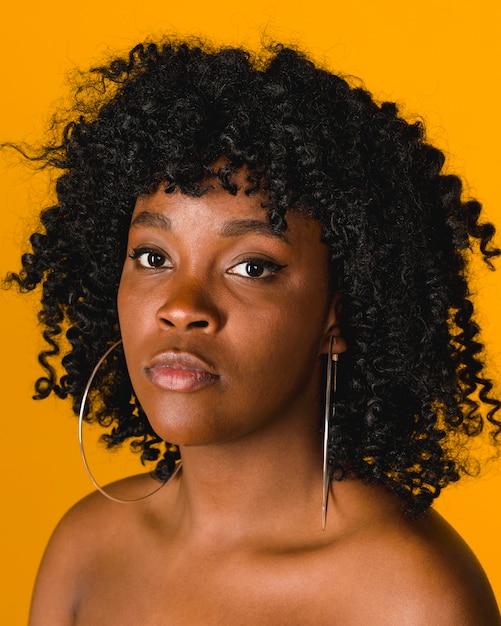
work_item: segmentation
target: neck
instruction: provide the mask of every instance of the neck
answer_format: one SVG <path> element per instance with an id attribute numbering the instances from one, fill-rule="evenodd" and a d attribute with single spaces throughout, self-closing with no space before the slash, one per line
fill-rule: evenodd
<path id="1" fill-rule="evenodd" d="M 296 422 L 288 421 L 286 430 L 275 425 L 266 432 L 261 431 L 239 439 L 215 445 L 181 447 L 183 469 L 179 482 L 178 503 L 186 529 L 198 536 L 230 539 L 258 537 L 275 533 L 297 532 L 298 528 L 311 525 L 320 528 L 321 516 L 322 470 L 321 437 L 316 419 L 307 421 L 303 419 Z"/>

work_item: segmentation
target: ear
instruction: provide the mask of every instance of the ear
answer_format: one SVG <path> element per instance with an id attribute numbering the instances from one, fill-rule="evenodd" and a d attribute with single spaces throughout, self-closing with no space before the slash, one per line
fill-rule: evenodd
<path id="1" fill-rule="evenodd" d="M 325 330 L 323 340 L 321 345 L 320 354 L 329 354 L 329 345 L 331 336 L 335 337 L 332 347 L 333 354 L 339 354 L 344 352 L 348 349 L 346 343 L 341 335 L 340 327 L 340 323 L 342 316 L 342 293 L 338 291 L 333 294 L 329 309 L 326 318 Z"/>

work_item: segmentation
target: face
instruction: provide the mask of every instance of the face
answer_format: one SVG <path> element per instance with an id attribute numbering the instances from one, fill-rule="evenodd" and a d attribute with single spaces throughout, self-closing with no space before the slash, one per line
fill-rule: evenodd
<path id="1" fill-rule="evenodd" d="M 335 324 L 335 308 L 329 286 L 327 247 L 320 241 L 321 229 L 315 221 L 292 211 L 287 214 L 288 228 L 282 236 L 274 234 L 268 224 L 267 213 L 261 206 L 262 199 L 246 196 L 242 190 L 235 197 L 217 186 L 198 199 L 177 192 L 168 195 L 161 189 L 151 195 L 139 198 L 132 216 L 128 245 L 118 296 L 118 307 L 123 344 L 133 387 L 155 431 L 165 440 L 182 445 L 207 445 L 236 439 L 277 424 L 300 420 L 318 425 L 321 409 L 320 354 L 327 351 L 328 337 Z"/>

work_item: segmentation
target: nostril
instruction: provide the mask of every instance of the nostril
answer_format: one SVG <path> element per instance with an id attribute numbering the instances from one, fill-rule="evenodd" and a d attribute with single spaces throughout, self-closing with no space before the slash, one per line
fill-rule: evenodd
<path id="1" fill-rule="evenodd" d="M 167 326 L 175 328 L 179 326 L 179 327 L 184 326 L 188 328 L 197 328 L 204 329 L 209 327 L 209 321 L 205 320 L 195 320 L 191 321 L 186 324 L 182 324 L 176 323 L 176 320 L 173 320 L 166 317 L 162 317 L 162 322 Z"/>
<path id="2" fill-rule="evenodd" d="M 208 321 L 204 320 L 198 320 L 200 321 L 195 321 L 191 323 L 190 322 L 190 326 L 198 328 L 207 328 L 209 324 Z"/>

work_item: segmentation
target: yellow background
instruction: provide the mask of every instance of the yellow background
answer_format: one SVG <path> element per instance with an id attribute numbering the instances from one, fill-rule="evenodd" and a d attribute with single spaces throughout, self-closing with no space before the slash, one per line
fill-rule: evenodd
<path id="1" fill-rule="evenodd" d="M 423 0 L 418 3 L 358 1 L 313 0 L 293 6 L 291 0 L 262 0 L 240 5 L 232 0 L 181 2 L 150 0 L 87 0 L 83 2 L 24 0 L 3 9 L 0 18 L 1 59 L 0 141 L 38 141 L 54 107 L 67 91 L 64 78 L 73 67 L 87 67 L 111 50 L 125 50 L 148 35 L 162 33 L 195 34 L 254 48 L 264 32 L 275 40 L 296 43 L 332 69 L 359 76 L 379 99 L 394 99 L 405 104 L 404 113 L 409 116 L 422 115 L 428 126 L 430 137 L 450 155 L 449 169 L 468 176 L 468 192 L 483 201 L 489 218 L 501 223 L 499 152 L 501 144 L 499 69 L 501 51 L 499 26 L 501 14 L 499 1 Z M 53 400 L 31 401 L 32 382 L 39 374 L 35 356 L 41 343 L 35 323 L 36 298 L 0 292 L 1 323 L 1 401 L 2 417 L 0 451 L 2 481 L 0 623 L 14 625 L 26 623 L 31 588 L 42 552 L 55 523 L 72 503 L 92 489 L 79 462 L 76 438 L 76 423 L 68 404 Z M 437 506 L 474 549 L 485 568 L 501 602 L 501 548 L 499 544 L 499 523 L 501 483 L 499 472 L 493 471 L 484 479 L 449 488 Z M 35 221 L 35 213 L 46 200 L 46 181 L 0 154 L 1 225 L 0 230 L 1 272 L 18 267 L 18 251 Z M 485 339 L 493 354 L 491 373 L 501 381 L 501 332 L 499 328 L 501 273 L 493 274 L 481 271 L 475 288 L 479 295 L 479 319 L 485 326 Z"/>

